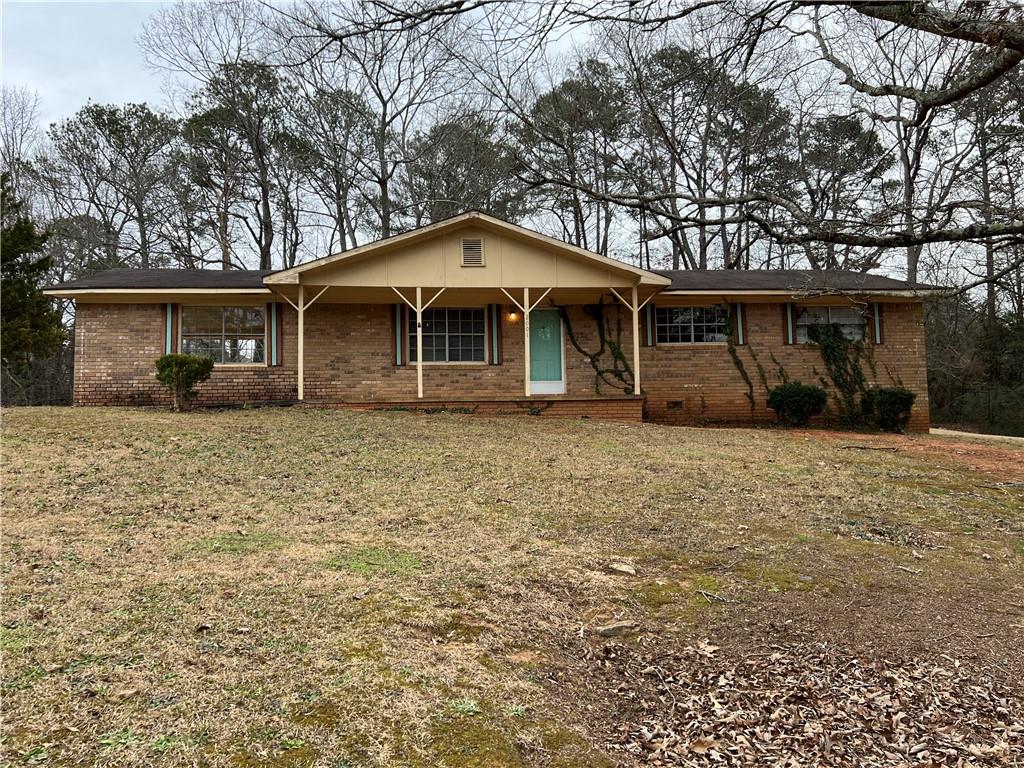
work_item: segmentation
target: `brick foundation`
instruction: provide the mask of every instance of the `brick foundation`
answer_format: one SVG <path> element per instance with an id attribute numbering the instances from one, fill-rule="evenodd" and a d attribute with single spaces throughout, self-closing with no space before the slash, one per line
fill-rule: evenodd
<path id="1" fill-rule="evenodd" d="M 591 363 L 565 339 L 566 395 L 523 398 L 523 326 L 502 321 L 501 364 L 424 365 L 424 401 L 417 400 L 415 365 L 395 366 L 391 305 L 315 305 L 306 313 L 306 400 L 348 407 L 400 407 L 470 409 L 483 414 L 537 410 L 544 415 L 635 420 L 643 406 L 646 419 L 664 424 L 744 424 L 772 422 L 775 415 L 766 407 L 767 389 L 781 382 L 783 371 L 789 379 L 819 384 L 825 370 L 816 346 L 783 344 L 782 306 L 777 303 L 746 303 L 747 344 L 735 349 L 750 382 L 746 383 L 725 345 L 659 345 L 641 348 L 641 369 L 645 403 L 603 383 L 598 387 Z M 167 405 L 170 399 L 154 378 L 154 362 L 164 351 L 164 304 L 101 304 L 77 303 L 74 385 L 74 405 Z M 873 372 L 864 366 L 870 380 L 881 385 L 903 384 L 918 394 L 909 428 L 920 431 L 929 428 L 922 305 L 918 303 L 883 304 L 884 344 L 870 346 Z M 288 307 L 283 316 L 282 364 L 278 366 L 217 366 L 210 380 L 198 387 L 197 405 L 208 406 L 296 401 L 297 397 L 296 313 Z M 596 324 L 576 305 L 567 309 L 572 329 L 584 350 L 598 348 Z M 608 316 L 613 329 L 622 320 L 621 347 L 631 362 L 632 342 L 628 312 Z"/>
<path id="2" fill-rule="evenodd" d="M 325 407 L 358 410 L 413 410 L 435 412 L 441 411 L 492 416 L 521 415 L 555 418 L 577 418 L 607 421 L 639 422 L 643 420 L 643 399 L 634 397 L 620 397 L 596 398 L 575 398 L 543 399 L 537 398 L 474 400 L 447 400 L 364 403 L 328 403 L 304 402 L 304 407 Z"/>

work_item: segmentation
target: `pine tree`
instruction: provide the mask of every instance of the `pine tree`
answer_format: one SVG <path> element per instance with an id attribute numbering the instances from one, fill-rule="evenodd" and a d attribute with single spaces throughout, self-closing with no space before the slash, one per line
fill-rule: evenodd
<path id="1" fill-rule="evenodd" d="M 39 255 L 47 239 L 47 234 L 39 230 L 30 216 L 22 211 L 22 203 L 15 198 L 8 174 L 0 174 L 0 325 L 0 350 L 5 368 L 14 377 L 24 373 L 33 359 L 51 355 L 58 349 L 64 334 L 59 313 L 41 291 L 40 284 L 45 278 L 50 265 L 50 258 Z"/>

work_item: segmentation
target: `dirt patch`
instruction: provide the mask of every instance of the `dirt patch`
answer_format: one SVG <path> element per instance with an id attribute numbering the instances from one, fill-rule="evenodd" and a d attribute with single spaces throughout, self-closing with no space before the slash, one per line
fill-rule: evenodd
<path id="1" fill-rule="evenodd" d="M 1024 481 L 1024 443 L 997 442 L 980 438 L 976 440 L 965 440 L 947 436 L 914 434 L 900 435 L 852 433 L 827 430 L 802 430 L 791 433 L 796 437 L 841 442 L 850 451 L 869 449 L 888 449 L 910 455 L 920 455 L 936 461 L 956 463 L 973 471 L 994 475 L 1005 481 Z"/>

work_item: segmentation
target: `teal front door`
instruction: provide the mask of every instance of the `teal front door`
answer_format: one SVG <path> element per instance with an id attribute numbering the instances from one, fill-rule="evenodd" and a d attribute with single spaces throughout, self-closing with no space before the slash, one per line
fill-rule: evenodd
<path id="1" fill-rule="evenodd" d="M 530 342 L 531 392 L 535 394 L 562 394 L 565 390 L 563 377 L 563 345 L 560 313 L 556 310 L 534 310 L 530 316 Z"/>

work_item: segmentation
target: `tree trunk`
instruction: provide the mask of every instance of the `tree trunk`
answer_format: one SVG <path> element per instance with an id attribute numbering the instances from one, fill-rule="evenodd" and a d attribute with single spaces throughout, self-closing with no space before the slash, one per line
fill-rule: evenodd
<path id="1" fill-rule="evenodd" d="M 271 207 L 269 174 L 264 160 L 259 160 L 260 213 L 260 269 L 267 270 L 272 269 L 272 255 L 273 227 Z"/>
<path id="2" fill-rule="evenodd" d="M 913 177 L 910 161 L 905 144 L 901 142 L 900 151 L 903 176 L 903 206 L 904 230 L 907 235 L 912 237 L 916 234 L 913 219 L 913 204 L 914 200 Z M 916 282 L 918 278 L 918 266 L 921 250 L 921 245 L 913 245 L 906 248 L 906 270 L 908 282 Z"/>
<path id="3" fill-rule="evenodd" d="M 381 232 L 381 238 L 388 238 L 391 234 L 391 205 L 389 183 L 389 172 L 386 148 L 386 126 L 382 123 L 379 127 L 379 133 L 377 137 L 378 186 L 380 192 L 379 209 Z"/>
<path id="4" fill-rule="evenodd" d="M 217 239 L 221 254 L 221 270 L 231 270 L 231 257 L 230 250 L 231 246 L 229 229 L 230 217 L 230 190 L 229 185 L 226 181 L 221 187 L 217 210 Z"/>
<path id="5" fill-rule="evenodd" d="M 991 206 L 991 187 L 987 138 L 986 134 L 987 124 L 981 119 L 979 127 L 978 147 L 980 159 L 981 183 L 982 200 L 984 204 L 982 212 L 982 217 L 986 224 L 991 226 L 993 222 Z M 993 328 L 997 317 L 997 302 L 996 287 L 994 279 L 995 269 L 994 245 L 991 238 L 987 238 L 984 243 L 985 251 L 985 275 L 988 280 L 986 287 L 986 319 Z"/>
<path id="6" fill-rule="evenodd" d="M 141 212 L 140 208 L 136 205 L 137 217 L 137 223 L 139 230 L 139 240 L 140 250 L 141 268 L 145 269 L 149 269 L 151 265 L 148 224 L 145 217 Z"/>

